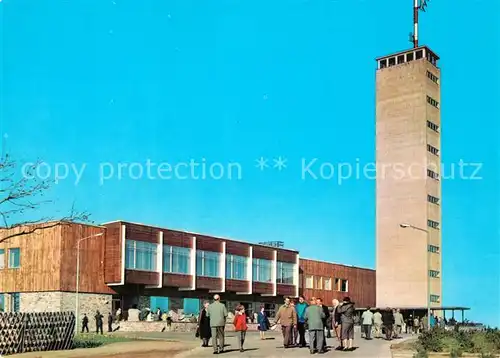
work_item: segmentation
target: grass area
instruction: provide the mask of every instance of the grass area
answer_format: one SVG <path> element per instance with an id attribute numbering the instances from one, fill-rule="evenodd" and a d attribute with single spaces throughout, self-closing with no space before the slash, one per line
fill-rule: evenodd
<path id="1" fill-rule="evenodd" d="M 79 334 L 75 336 L 73 344 L 73 349 L 80 348 L 94 348 L 113 343 L 126 342 L 133 340 L 133 339 L 127 337 L 121 336 L 106 335 L 90 334 Z"/>
<path id="2" fill-rule="evenodd" d="M 460 357 L 465 353 L 479 353 L 483 358 L 493 357 L 497 354 L 500 354 L 500 331 L 497 329 L 488 329 L 484 331 L 449 331 L 439 328 L 435 328 L 430 331 L 422 333 L 419 337 L 417 341 L 412 343 L 414 350 L 417 350 L 416 358 L 424 358 L 433 352 L 449 352 L 451 358 Z"/>

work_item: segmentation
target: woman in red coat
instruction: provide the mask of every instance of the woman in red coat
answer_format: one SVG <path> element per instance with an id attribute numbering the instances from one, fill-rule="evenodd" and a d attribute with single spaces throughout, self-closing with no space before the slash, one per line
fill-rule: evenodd
<path id="1" fill-rule="evenodd" d="M 239 338 L 240 352 L 244 352 L 243 346 L 245 339 L 247 328 L 247 317 L 245 313 L 245 308 L 243 305 L 239 305 L 236 309 L 233 323 L 235 327 L 235 331 L 240 333 L 239 334 Z"/>

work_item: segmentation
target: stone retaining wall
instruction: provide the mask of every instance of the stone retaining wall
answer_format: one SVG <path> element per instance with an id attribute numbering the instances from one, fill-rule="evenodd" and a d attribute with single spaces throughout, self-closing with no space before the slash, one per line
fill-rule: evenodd
<path id="1" fill-rule="evenodd" d="M 161 332 L 165 328 L 165 332 L 196 332 L 197 323 L 186 323 L 184 322 L 172 323 L 171 327 L 167 327 L 167 323 L 162 321 L 148 322 L 142 321 L 138 322 L 122 321 L 121 322 L 112 324 L 114 329 L 119 327 L 119 332 Z M 257 324 L 248 324 L 248 331 L 257 331 Z M 234 324 L 226 324 L 226 331 L 234 331 Z"/>

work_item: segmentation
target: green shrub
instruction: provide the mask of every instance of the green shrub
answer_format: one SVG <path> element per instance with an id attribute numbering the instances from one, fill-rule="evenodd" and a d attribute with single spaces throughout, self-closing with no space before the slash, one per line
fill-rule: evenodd
<path id="1" fill-rule="evenodd" d="M 73 343 L 73 349 L 82 348 L 94 348 L 113 343 L 129 341 L 130 339 L 122 337 L 103 335 L 89 334 L 85 335 L 75 335 Z"/>

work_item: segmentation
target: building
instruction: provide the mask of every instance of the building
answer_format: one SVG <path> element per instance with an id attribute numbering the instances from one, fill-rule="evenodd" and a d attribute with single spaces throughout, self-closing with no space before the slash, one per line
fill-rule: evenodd
<path id="1" fill-rule="evenodd" d="M 348 295 L 361 304 L 373 306 L 375 297 L 375 271 L 300 259 L 298 251 L 255 244 L 127 222 L 117 221 L 98 226 L 75 224 L 59 225 L 22 236 L 18 236 L 0 244 L 0 308 L 9 311 L 75 311 L 78 302 L 79 313 L 109 312 L 120 307 L 125 310 L 134 306 L 167 309 L 180 308 L 197 311 L 203 299 L 210 299 L 214 293 L 220 293 L 224 301 L 231 307 L 241 302 L 252 312 L 262 305 L 272 314 L 278 304 L 283 303 L 283 297 L 315 294 L 330 304 L 333 297 L 341 298 Z M 325 285 L 313 292 L 308 288 L 308 277 L 321 277 Z M 79 270 L 77 274 L 77 260 L 79 256 Z"/>
<path id="2" fill-rule="evenodd" d="M 439 306 L 442 298 L 441 271 L 441 241 L 440 124 L 440 70 L 438 66 L 438 56 L 426 46 L 422 46 L 378 58 L 376 77 L 376 158 L 377 162 L 376 209 L 377 214 L 376 225 L 376 299 L 378 307 L 427 307 L 428 302 L 435 307 Z"/>

